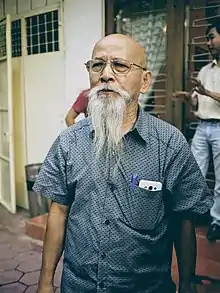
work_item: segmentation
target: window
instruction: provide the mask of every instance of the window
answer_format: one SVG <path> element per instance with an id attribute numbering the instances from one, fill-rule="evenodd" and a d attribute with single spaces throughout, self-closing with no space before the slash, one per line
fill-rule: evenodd
<path id="1" fill-rule="evenodd" d="M 26 23 L 27 45 L 27 51 L 28 55 L 44 53 L 50 52 L 59 51 L 59 27 L 58 10 L 54 10 L 49 12 L 33 16 L 26 18 Z"/>
<path id="2" fill-rule="evenodd" d="M 11 27 L 11 31 L 12 53 L 12 57 L 17 57 L 21 56 L 22 47 L 21 42 L 21 20 L 15 20 L 17 21 L 13 21 Z M 0 58 L 6 56 L 7 52 L 6 51 L 6 25 L 5 23 L 0 25 Z"/>
<path id="3" fill-rule="evenodd" d="M 6 56 L 6 24 L 4 23 L 2 24 L 0 24 L 0 58 Z"/>
<path id="4" fill-rule="evenodd" d="M 20 19 L 12 22 L 11 28 L 11 32 L 12 52 L 12 57 L 20 57 L 22 54 L 22 50 L 21 33 L 21 21 Z"/>

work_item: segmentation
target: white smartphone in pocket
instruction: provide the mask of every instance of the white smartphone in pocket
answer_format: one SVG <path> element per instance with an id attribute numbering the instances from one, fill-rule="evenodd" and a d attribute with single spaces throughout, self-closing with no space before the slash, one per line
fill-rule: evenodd
<path id="1" fill-rule="evenodd" d="M 162 189 L 162 184 L 161 182 L 153 181 L 144 180 L 140 180 L 139 183 L 138 187 L 139 186 L 141 188 L 145 189 L 149 191 L 161 191 Z"/>

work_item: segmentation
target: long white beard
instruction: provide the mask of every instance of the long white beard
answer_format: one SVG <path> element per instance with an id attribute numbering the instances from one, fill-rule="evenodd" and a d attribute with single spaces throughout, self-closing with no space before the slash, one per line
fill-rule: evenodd
<path id="1" fill-rule="evenodd" d="M 99 155 L 102 153 L 108 156 L 116 155 L 119 157 L 123 148 L 123 137 L 122 130 L 123 120 L 125 113 L 127 105 L 130 103 L 131 99 L 127 92 L 112 86 L 108 85 L 101 85 L 94 88 L 90 91 L 89 96 L 88 113 L 91 118 L 94 129 L 94 142 L 96 154 Z M 109 90 L 113 91 L 118 94 L 116 97 L 112 97 L 111 93 L 107 94 L 99 92 L 103 90 Z"/>

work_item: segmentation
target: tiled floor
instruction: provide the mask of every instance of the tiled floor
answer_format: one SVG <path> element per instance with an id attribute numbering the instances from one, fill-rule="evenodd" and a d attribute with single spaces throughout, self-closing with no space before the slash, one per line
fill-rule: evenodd
<path id="1" fill-rule="evenodd" d="M 40 271 L 41 261 L 42 243 L 31 239 L 24 234 L 25 225 L 24 224 L 24 220 L 29 215 L 19 212 L 14 216 L 13 216 L 0 206 L 0 293 L 35 293 Z M 55 285 L 59 288 L 61 272 L 62 269 L 59 264 L 55 280 Z M 57 287 L 57 293 L 60 291 Z"/>
<path id="2" fill-rule="evenodd" d="M 29 238 L 23 237 L 19 237 L 16 235 L 14 235 L 8 231 L 0 229 L 0 292 L 3 293 L 32 293 L 36 292 L 36 285 L 38 281 L 40 271 L 41 261 L 41 246 L 32 242 Z M 61 271 L 61 267 L 59 267 L 56 278 L 56 286 L 59 286 L 60 275 Z"/>
<path id="3" fill-rule="evenodd" d="M 36 242 L 24 235 L 24 216 L 19 213 L 15 216 L 10 215 L 0 206 L 0 293 L 35 293 L 40 271 L 42 246 L 42 242 Z M 207 243 L 203 231 L 201 231 L 198 241 L 198 252 L 197 273 L 202 274 L 208 271 L 212 277 L 220 278 L 220 245 L 214 245 Z M 203 285 L 197 285 L 198 293 L 220 293 L 220 286 Z M 58 267 L 55 279 L 56 292 L 59 292 L 60 277 L 61 275 L 62 267 L 61 262 Z M 175 261 L 174 260 L 173 271 L 173 277 L 176 282 L 178 282 L 178 275 Z"/>

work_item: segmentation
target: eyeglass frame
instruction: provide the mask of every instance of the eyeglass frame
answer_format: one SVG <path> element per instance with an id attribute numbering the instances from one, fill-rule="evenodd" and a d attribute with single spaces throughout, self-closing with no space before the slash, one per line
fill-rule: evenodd
<path id="1" fill-rule="evenodd" d="M 94 61 L 101 61 L 105 63 L 105 65 L 102 70 L 95 72 L 94 70 L 92 73 L 95 74 L 101 74 L 104 70 L 106 68 L 107 64 L 110 64 L 112 70 L 114 74 L 120 74 L 118 75 L 128 74 L 133 66 L 135 66 L 143 70 L 143 71 L 147 71 L 147 68 L 143 67 L 142 66 L 135 63 L 130 63 L 129 61 L 122 59 L 117 58 L 113 58 L 113 59 L 106 61 L 102 59 L 93 59 L 89 60 L 83 64 L 86 66 L 87 71 L 91 74 L 91 73 L 91 69 L 88 65 L 89 62 Z M 126 63 L 127 66 L 128 64 L 128 70 L 124 72 L 115 72 L 113 64 L 114 61 L 121 61 Z"/>

